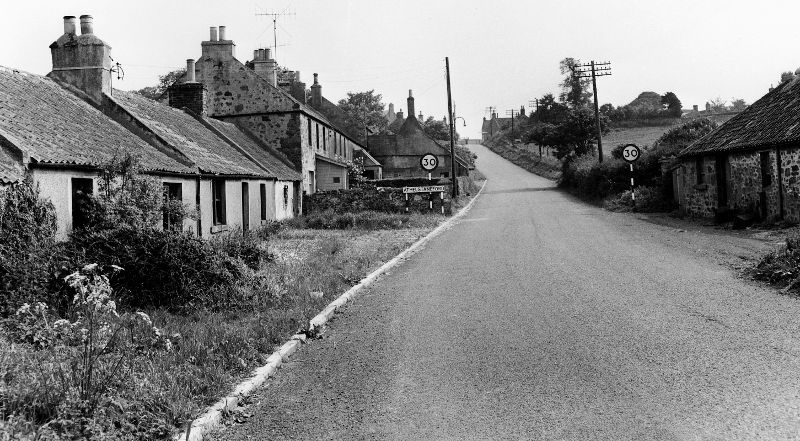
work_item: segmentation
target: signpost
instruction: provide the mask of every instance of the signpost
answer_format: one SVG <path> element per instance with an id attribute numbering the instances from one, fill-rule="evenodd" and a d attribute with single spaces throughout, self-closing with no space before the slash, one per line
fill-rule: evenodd
<path id="1" fill-rule="evenodd" d="M 634 188 L 633 167 L 633 163 L 637 161 L 640 157 L 641 153 L 640 149 L 634 144 L 628 144 L 623 147 L 622 156 L 625 161 L 629 163 L 630 167 L 631 175 L 631 195 L 632 201 L 635 207 L 635 193 Z"/>
<path id="2" fill-rule="evenodd" d="M 440 193 L 440 199 L 442 202 L 442 214 L 444 214 L 444 192 L 446 187 L 442 185 L 428 185 L 430 186 L 407 187 L 403 187 L 403 193 L 405 194 L 406 204 L 406 213 L 409 209 L 408 204 L 409 198 L 409 194 L 422 193 L 429 193 L 429 208 L 433 211 L 433 193 Z M 427 153 L 420 158 L 420 167 L 428 173 L 428 180 L 431 181 L 431 171 L 435 170 L 438 167 L 439 163 L 437 156 L 431 153 Z"/>
<path id="3" fill-rule="evenodd" d="M 428 172 L 428 179 L 431 180 L 431 171 L 435 170 L 438 166 L 439 162 L 437 157 L 430 153 L 426 153 L 428 154 L 423 155 L 420 160 L 420 164 L 423 169 Z"/>

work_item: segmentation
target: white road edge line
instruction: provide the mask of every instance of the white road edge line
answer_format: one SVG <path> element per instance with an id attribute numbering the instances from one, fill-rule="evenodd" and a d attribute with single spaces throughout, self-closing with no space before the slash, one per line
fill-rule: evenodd
<path id="1" fill-rule="evenodd" d="M 184 431 L 175 436 L 172 440 L 179 441 L 202 441 L 204 434 L 219 424 L 223 413 L 234 411 L 241 399 L 249 395 L 266 381 L 269 377 L 273 376 L 282 363 L 295 353 L 306 340 L 306 336 L 302 334 L 296 334 L 286 343 L 269 357 L 266 364 L 254 370 L 252 376 L 235 387 L 232 394 L 220 400 L 208 408 L 206 412 L 192 421 L 188 431 Z M 360 291 L 370 285 L 380 276 L 412 255 L 428 242 L 452 226 L 469 211 L 483 191 L 488 180 L 486 180 L 479 191 L 472 200 L 455 215 L 440 225 L 426 236 L 420 239 L 408 248 L 373 272 L 332 302 L 316 316 L 310 320 L 309 326 L 314 329 L 322 327 L 335 313 L 339 309 Z"/>

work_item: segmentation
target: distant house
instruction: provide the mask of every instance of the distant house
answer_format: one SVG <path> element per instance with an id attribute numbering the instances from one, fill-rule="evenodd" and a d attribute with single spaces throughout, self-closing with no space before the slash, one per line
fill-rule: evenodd
<path id="1" fill-rule="evenodd" d="M 268 49 L 255 50 L 251 68 L 237 59 L 235 53 L 235 42 L 227 39 L 225 27 L 211 27 L 210 40 L 201 42 L 202 54 L 195 66 L 197 80 L 207 88 L 207 114 L 214 118 L 233 123 L 251 133 L 266 145 L 275 145 L 277 150 L 284 154 L 303 177 L 303 192 L 311 194 L 318 190 L 347 188 L 347 161 L 352 161 L 354 148 L 361 146 L 341 130 L 333 125 L 321 112 L 306 104 L 304 83 L 300 83 L 296 73 L 292 73 L 293 81 L 285 81 L 288 92 L 278 85 L 279 73 Z"/>
<path id="2" fill-rule="evenodd" d="M 503 127 L 507 124 L 511 125 L 511 118 L 499 118 L 496 112 L 492 112 L 490 120 L 487 120 L 484 116 L 483 120 L 481 132 L 482 132 L 482 141 L 486 141 L 490 139 L 496 134 L 500 132 Z"/>
<path id="3" fill-rule="evenodd" d="M 365 169 L 365 175 L 370 179 L 379 179 L 382 174 L 382 165 L 355 141 L 355 135 L 344 128 L 352 125 L 350 116 L 335 104 L 325 98 L 322 94 L 322 88 L 319 82 L 318 74 L 314 73 L 314 82 L 311 87 L 311 91 L 309 103 L 313 108 L 324 115 L 330 122 L 332 127 L 353 143 L 353 159 L 361 157 L 364 163 Z M 337 170 L 330 170 L 330 174 L 325 179 L 319 180 L 323 173 L 318 173 L 318 180 L 327 182 L 336 175 L 332 174 Z M 330 184 L 326 190 L 347 188 L 344 185 L 336 186 Z M 342 183 L 347 180 L 347 173 L 346 169 Z M 371 132 L 367 129 L 367 136 Z"/>
<path id="4" fill-rule="evenodd" d="M 689 146 L 679 154 L 679 165 L 672 170 L 676 198 L 684 211 L 695 216 L 708 217 L 725 208 L 758 213 L 762 219 L 787 219 L 800 222 L 800 78 L 783 83 L 709 134 Z"/>
<path id="5" fill-rule="evenodd" d="M 432 176 L 443 177 L 451 177 L 451 155 L 449 145 L 445 146 L 432 138 L 425 133 L 419 120 L 413 117 L 406 118 L 396 134 L 379 135 L 370 137 L 369 154 L 382 164 L 384 178 L 401 177 L 415 177 L 428 175 L 421 167 L 420 160 L 422 156 L 429 153 L 438 157 L 439 163 L 437 169 L 432 172 Z M 469 166 L 468 162 L 456 155 L 456 176 L 469 176 Z M 408 105 L 409 116 L 414 114 L 414 99 L 410 90 L 409 92 Z"/>
<path id="6" fill-rule="evenodd" d="M 58 220 L 58 237 L 62 239 L 85 221 L 78 207 L 81 198 L 96 191 L 98 167 L 114 157 L 129 153 L 139 158 L 146 173 L 156 177 L 163 183 L 166 196 L 200 209 L 198 219 L 184 219 L 180 228 L 204 237 L 238 227 L 249 230 L 266 221 L 291 217 L 299 210 L 299 202 L 290 189 L 299 187 L 302 177 L 272 149 L 243 132 L 236 126 L 207 118 L 201 103 L 205 89 L 190 75 L 186 84 L 180 86 L 183 98 L 174 97 L 172 104 L 187 108 L 175 109 L 132 93 L 111 88 L 110 47 L 93 34 L 92 16 L 81 16 L 81 35 L 76 35 L 76 17 L 65 17 L 63 35 L 51 45 L 53 71 L 45 77 L 0 67 L 0 182 L 6 185 L 21 179 L 26 170 L 40 187 L 42 196 L 53 202 Z"/>

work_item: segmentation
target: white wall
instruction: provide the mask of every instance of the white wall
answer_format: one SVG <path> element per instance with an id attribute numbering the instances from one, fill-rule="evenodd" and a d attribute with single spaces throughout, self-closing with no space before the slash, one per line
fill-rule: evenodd
<path id="1" fill-rule="evenodd" d="M 71 210 L 72 204 L 72 178 L 92 178 L 94 182 L 94 191 L 97 192 L 97 177 L 96 173 L 91 172 L 54 169 L 33 169 L 32 174 L 34 182 L 38 183 L 41 197 L 43 199 L 49 200 L 54 206 L 57 218 L 57 232 L 56 236 L 57 240 L 66 240 L 69 232 L 72 230 L 72 214 Z"/>

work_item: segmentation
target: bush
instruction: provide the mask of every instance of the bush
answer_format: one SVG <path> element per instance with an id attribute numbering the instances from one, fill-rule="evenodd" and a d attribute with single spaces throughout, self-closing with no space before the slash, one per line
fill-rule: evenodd
<path id="1" fill-rule="evenodd" d="M 38 188 L 28 174 L 23 181 L 0 191 L 0 317 L 11 315 L 24 303 L 44 302 L 50 304 L 62 304 L 54 292 L 58 291 L 58 273 L 63 263 L 57 252 L 59 247 L 54 240 L 57 226 L 55 212 L 51 203 L 40 198 Z"/>
<path id="2" fill-rule="evenodd" d="M 203 306 L 205 297 L 220 290 L 229 289 L 234 283 L 238 274 L 237 266 L 223 253 L 236 250 L 235 244 L 221 245 L 222 251 L 215 250 L 211 243 L 184 233 L 179 233 L 152 229 L 148 230 L 128 227 L 110 230 L 86 230 L 73 236 L 68 245 L 68 253 L 74 266 L 81 266 L 95 262 L 103 262 L 123 267 L 123 271 L 113 277 L 111 281 L 123 307 L 148 309 L 162 307 L 174 311 Z"/>

